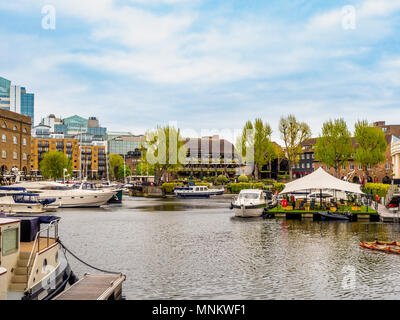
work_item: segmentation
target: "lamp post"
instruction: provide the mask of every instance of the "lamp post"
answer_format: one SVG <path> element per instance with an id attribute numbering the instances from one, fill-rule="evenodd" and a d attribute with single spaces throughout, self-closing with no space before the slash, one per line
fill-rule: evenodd
<path id="1" fill-rule="evenodd" d="M 65 175 L 68 170 L 66 169 L 68 168 L 64 168 L 63 171 L 63 182 L 65 185 Z"/>

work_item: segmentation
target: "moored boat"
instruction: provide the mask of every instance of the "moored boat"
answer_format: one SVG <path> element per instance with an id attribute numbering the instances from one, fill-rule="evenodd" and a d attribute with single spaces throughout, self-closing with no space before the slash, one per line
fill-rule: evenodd
<path id="1" fill-rule="evenodd" d="M 345 215 L 336 213 L 328 212 L 318 212 L 318 217 L 319 215 L 320 220 L 336 220 L 349 221 L 350 219 L 350 217 Z"/>
<path id="2" fill-rule="evenodd" d="M 4 213 L 17 214 L 22 213 L 35 214 L 42 213 L 47 211 L 48 206 L 55 202 L 54 198 L 39 199 L 38 194 L 34 193 L 27 193 L 25 188 L 20 187 L 0 186 L 0 211 Z"/>
<path id="3" fill-rule="evenodd" d="M 240 191 L 239 195 L 237 197 L 231 204 L 231 209 L 234 209 L 235 216 L 240 217 L 261 217 L 267 206 L 267 201 L 266 197 L 263 192 L 263 190 L 255 189 L 245 189 Z"/>
<path id="4" fill-rule="evenodd" d="M 210 189 L 206 186 L 202 186 L 188 185 L 190 186 L 182 187 L 177 187 L 174 189 L 174 193 L 176 197 L 185 198 L 208 198 L 211 196 L 221 195 L 224 193 L 224 189 Z"/>
<path id="5" fill-rule="evenodd" d="M 58 223 L 60 218 L 46 216 L 40 217 L 9 217 L 5 216 L 0 218 L 0 232 L 2 236 L 2 246 L 0 264 L 0 300 L 46 300 L 50 299 L 62 291 L 68 283 L 72 284 L 76 279 L 61 249 L 61 245 L 58 241 Z M 41 228 L 41 224 L 46 224 L 46 226 Z"/>
<path id="6" fill-rule="evenodd" d="M 368 249 L 380 251 L 388 253 L 391 253 L 400 254 L 400 242 L 395 241 L 391 242 L 386 242 L 377 240 L 373 242 L 369 242 L 361 241 L 360 244 L 361 246 Z"/>
<path id="7" fill-rule="evenodd" d="M 69 187 L 58 183 L 52 182 L 41 181 L 39 182 L 25 182 L 17 185 L 24 187 L 29 191 L 33 193 L 37 193 L 39 199 L 43 200 L 47 198 L 55 198 L 56 200 L 54 204 L 62 208 L 79 207 L 99 207 L 106 204 L 110 198 L 114 196 L 115 192 L 112 190 L 86 190 L 81 187 L 75 186 Z"/>

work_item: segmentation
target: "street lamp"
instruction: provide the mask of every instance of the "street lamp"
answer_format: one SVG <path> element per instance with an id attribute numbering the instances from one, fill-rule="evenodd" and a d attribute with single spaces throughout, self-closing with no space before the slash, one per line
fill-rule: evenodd
<path id="1" fill-rule="evenodd" d="M 63 181 L 65 185 L 65 175 L 68 170 L 65 168 L 63 170 Z"/>

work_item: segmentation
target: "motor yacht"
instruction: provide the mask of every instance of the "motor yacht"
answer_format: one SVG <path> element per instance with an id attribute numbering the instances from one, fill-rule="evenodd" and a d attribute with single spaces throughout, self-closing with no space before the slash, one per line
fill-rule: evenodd
<path id="1" fill-rule="evenodd" d="M 56 198 L 55 204 L 62 208 L 79 207 L 99 207 L 105 204 L 114 196 L 116 192 L 112 190 L 87 190 L 83 189 L 83 186 L 75 187 L 74 186 L 70 187 L 54 182 L 41 181 L 39 182 L 23 182 L 18 185 L 25 188 L 30 192 L 37 193 L 39 199 L 43 200 L 49 198 Z"/>
<path id="2" fill-rule="evenodd" d="M 224 193 L 224 189 L 210 189 L 209 190 L 207 186 L 200 186 L 190 185 L 186 187 L 177 187 L 174 189 L 174 193 L 176 197 L 185 198 L 209 198 L 210 196 L 221 195 Z"/>
<path id="3" fill-rule="evenodd" d="M 32 193 L 27 193 L 25 188 L 20 187 L 4 186 L 0 186 L 0 211 L 4 213 L 15 214 L 24 213 L 31 214 L 35 214 L 42 213 L 48 210 L 49 206 L 57 200 L 52 198 L 39 199 L 38 194 Z"/>
<path id="4" fill-rule="evenodd" d="M 0 266 L 0 300 L 46 300 L 50 299 L 63 291 L 67 283 L 72 284 L 77 280 L 73 274 L 67 260 L 62 251 L 60 243 L 58 241 L 58 223 L 60 218 L 47 216 L 43 217 L 10 217 L 4 216 L 0 218 L 1 249 Z M 42 228 L 41 224 L 46 224 Z"/>
<path id="5" fill-rule="evenodd" d="M 240 217 L 258 217 L 262 215 L 267 205 L 267 200 L 264 194 L 263 190 L 255 189 L 245 189 L 240 191 L 239 195 L 237 196 L 231 204 L 231 209 L 234 209 L 235 216 Z"/>

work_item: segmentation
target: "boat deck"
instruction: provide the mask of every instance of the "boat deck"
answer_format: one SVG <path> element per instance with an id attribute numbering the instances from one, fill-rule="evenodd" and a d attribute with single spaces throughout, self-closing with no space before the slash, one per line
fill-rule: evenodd
<path id="1" fill-rule="evenodd" d="M 36 245 L 36 252 L 39 244 L 39 249 L 42 250 L 48 247 L 49 247 L 55 243 L 56 243 L 56 239 L 50 238 L 49 239 L 41 237 L 37 242 Z M 34 245 L 34 241 L 30 242 L 20 242 L 20 252 L 30 253 L 32 250 Z"/>
<path id="2" fill-rule="evenodd" d="M 67 289 L 54 298 L 54 300 L 108 300 L 113 299 L 117 300 L 121 298 L 122 292 L 122 282 L 126 280 L 126 276 L 122 274 L 106 274 L 96 275 L 86 274 L 83 278 Z"/>

